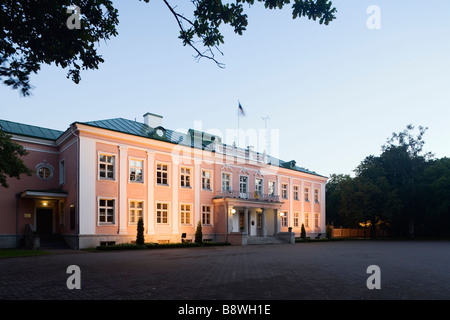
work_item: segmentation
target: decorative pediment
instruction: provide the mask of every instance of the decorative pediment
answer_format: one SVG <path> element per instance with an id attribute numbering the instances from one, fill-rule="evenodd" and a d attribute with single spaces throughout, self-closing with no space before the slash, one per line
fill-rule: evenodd
<path id="1" fill-rule="evenodd" d="M 245 174 L 249 174 L 248 170 L 247 169 L 243 167 L 243 168 L 240 169 L 239 173 Z"/>
<path id="2" fill-rule="evenodd" d="M 262 174 L 260 169 L 256 171 L 255 176 L 258 177 L 264 177 L 264 175 Z"/>
<path id="3" fill-rule="evenodd" d="M 227 164 L 225 165 L 220 169 L 223 171 L 228 171 L 232 172 L 233 171 L 231 167 Z"/>

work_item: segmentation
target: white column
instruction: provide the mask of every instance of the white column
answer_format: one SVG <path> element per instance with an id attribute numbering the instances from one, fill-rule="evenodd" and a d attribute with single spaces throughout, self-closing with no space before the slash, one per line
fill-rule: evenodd
<path id="1" fill-rule="evenodd" d="M 195 211 L 194 218 L 195 228 L 197 227 L 198 221 L 201 221 L 201 206 L 200 202 L 201 182 L 201 167 L 200 169 L 201 160 L 194 160 L 195 161 L 194 178 L 194 190 L 195 204 L 194 213 Z"/>
<path id="2" fill-rule="evenodd" d="M 119 229 L 118 234 L 127 234 L 127 219 L 128 213 L 127 192 L 128 174 L 127 165 L 128 161 L 127 156 L 127 147 L 119 144 L 119 176 L 118 174 L 119 180 L 119 209 L 117 213 L 119 221 Z"/>
<path id="3" fill-rule="evenodd" d="M 244 231 L 247 232 L 247 235 L 250 235 L 249 228 L 248 218 L 249 218 L 248 212 L 248 208 L 246 206 L 244 213 Z"/>
<path id="4" fill-rule="evenodd" d="M 179 179 L 179 166 L 178 162 L 179 160 L 178 156 L 173 155 L 172 160 L 172 234 L 174 235 L 178 234 L 179 230 L 179 205 L 178 201 Z"/>
<path id="5" fill-rule="evenodd" d="M 264 237 L 266 237 L 266 209 L 264 208 L 262 208 L 262 223 L 261 221 L 262 235 Z"/>
<path id="6" fill-rule="evenodd" d="M 289 178 L 288 192 L 287 192 L 289 199 L 289 203 L 288 222 L 288 227 L 293 227 L 293 213 L 294 209 L 293 204 L 293 179 L 291 178 Z"/>
<path id="7" fill-rule="evenodd" d="M 326 184 L 324 183 L 321 184 L 320 195 L 320 205 L 321 209 L 320 220 L 320 225 L 321 231 L 322 233 L 326 233 L 326 192 L 325 190 Z"/>
<path id="8" fill-rule="evenodd" d="M 153 151 L 147 150 L 147 178 L 146 182 L 147 188 L 147 217 L 146 225 L 147 229 L 147 234 L 155 234 L 155 200 L 154 196 L 155 176 L 155 172 L 154 159 L 155 155 Z"/>

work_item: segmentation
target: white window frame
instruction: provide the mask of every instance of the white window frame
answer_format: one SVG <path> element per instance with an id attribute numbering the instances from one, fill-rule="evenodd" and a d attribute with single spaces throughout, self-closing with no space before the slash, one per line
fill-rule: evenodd
<path id="1" fill-rule="evenodd" d="M 201 222 L 202 226 L 213 226 L 213 205 L 209 204 L 202 204 L 201 207 Z M 204 223 L 204 217 L 205 213 L 209 215 L 209 223 Z M 205 207 L 209 207 L 209 212 L 205 212 L 204 209 Z"/>
<path id="2" fill-rule="evenodd" d="M 319 213 L 314 213 L 314 227 L 317 227 L 318 228 L 320 224 L 320 217 Z"/>
<path id="3" fill-rule="evenodd" d="M 191 203 L 180 203 L 180 225 L 185 226 L 192 226 L 192 221 L 193 215 L 192 217 L 193 209 L 193 204 Z M 190 214 L 189 215 L 189 222 L 186 222 L 186 213 Z M 186 210 L 186 206 L 189 206 L 189 210 Z M 184 210 L 183 208 L 184 205 Z"/>
<path id="4" fill-rule="evenodd" d="M 305 228 L 309 228 L 309 224 L 310 220 L 309 217 L 309 213 L 305 213 L 304 216 L 304 224 Z"/>
<path id="5" fill-rule="evenodd" d="M 239 175 L 239 193 L 241 197 L 246 198 L 248 197 L 249 189 L 249 176 L 247 175 Z M 241 180 L 241 178 L 246 178 L 246 182 L 244 184 Z M 245 191 L 243 192 L 242 186 L 245 185 Z"/>
<path id="6" fill-rule="evenodd" d="M 288 211 L 281 211 L 283 212 L 283 216 L 281 216 L 281 226 L 284 227 L 288 227 L 289 223 L 289 215 Z"/>
<path id="7" fill-rule="evenodd" d="M 294 212 L 293 221 L 294 227 L 300 227 L 300 213 L 298 212 Z"/>
<path id="8" fill-rule="evenodd" d="M 320 189 L 316 188 L 314 190 L 314 201 L 315 203 L 319 203 L 320 202 L 319 199 L 319 190 Z"/>
<path id="9" fill-rule="evenodd" d="M 180 187 L 185 188 L 192 188 L 192 167 L 185 166 L 181 166 L 180 169 Z M 188 181 L 187 179 L 186 181 L 186 177 L 189 177 Z M 189 172 L 188 174 L 186 171 L 187 169 Z M 184 180 L 183 178 L 184 176 Z M 183 184 L 184 182 L 184 186 Z M 184 171 L 186 172 L 183 172 Z"/>
<path id="10" fill-rule="evenodd" d="M 285 183 L 282 183 L 281 186 L 281 198 L 284 199 L 288 199 L 289 189 L 289 184 Z"/>
<path id="11" fill-rule="evenodd" d="M 101 197 L 99 196 L 97 200 L 97 213 L 98 215 L 97 220 L 98 226 L 112 226 L 116 225 L 117 199 L 113 197 Z M 112 217 L 113 217 L 113 221 L 111 222 L 107 222 L 108 215 L 107 211 L 106 213 L 105 211 L 105 220 L 107 221 L 101 221 L 101 216 L 100 212 L 102 208 L 106 209 L 107 210 L 112 208 L 113 212 Z M 102 200 L 106 201 L 105 206 L 101 206 L 100 203 Z M 113 203 L 112 207 L 108 205 L 107 201 L 113 201 Z"/>
<path id="12" fill-rule="evenodd" d="M 156 173 L 155 180 L 156 184 L 159 186 L 169 186 L 170 176 L 170 164 L 158 161 L 157 161 L 155 165 L 155 171 L 156 169 L 155 175 Z M 167 168 L 167 170 L 160 170 L 159 171 L 158 166 L 166 166 Z M 161 172 L 161 177 L 162 181 L 160 182 L 158 182 L 158 172 Z M 166 175 L 166 183 L 163 183 L 164 179 L 163 174 L 165 173 Z"/>
<path id="13" fill-rule="evenodd" d="M 294 185 L 293 188 L 293 200 L 299 201 L 300 200 L 299 195 L 299 187 L 298 185 Z"/>
<path id="14" fill-rule="evenodd" d="M 132 183 L 144 183 L 144 171 L 145 163 L 144 159 L 132 157 L 130 157 L 128 161 L 128 172 L 129 182 Z M 132 180 L 131 177 L 131 169 L 134 168 L 135 168 L 136 172 L 139 167 L 135 165 L 136 166 L 132 166 L 130 161 L 141 162 L 142 166 L 140 167 L 141 171 L 141 181 L 137 180 L 136 179 L 137 175 L 135 172 L 135 180 Z"/>
<path id="15" fill-rule="evenodd" d="M 115 181 L 116 179 L 117 156 L 117 154 L 107 152 L 103 152 L 99 151 L 98 154 L 97 158 L 98 164 L 98 180 Z M 112 164 L 106 161 L 101 161 L 100 158 L 102 156 L 114 158 Z M 112 178 L 108 177 L 108 166 L 112 166 L 112 172 L 113 176 Z M 103 164 L 105 165 L 104 173 L 105 171 L 105 177 L 101 176 L 102 171 L 100 168 L 102 163 Z"/>
<path id="16" fill-rule="evenodd" d="M 271 196 L 276 196 L 276 181 L 270 180 L 268 182 L 268 194 Z M 272 191 L 272 192 L 270 191 L 271 187 L 270 188 L 271 184 L 273 184 Z"/>
<path id="17" fill-rule="evenodd" d="M 129 199 L 128 206 L 128 222 L 130 226 L 133 226 L 138 224 L 139 218 L 139 214 L 136 215 L 137 210 L 138 211 L 141 211 L 141 215 L 144 220 L 144 212 L 145 204 L 144 200 L 138 199 Z M 131 204 L 132 202 L 137 203 L 141 202 L 142 203 L 142 207 L 141 208 L 137 207 L 133 207 L 132 209 Z M 135 210 L 135 223 L 131 221 L 132 214 L 132 210 Z"/>
<path id="18" fill-rule="evenodd" d="M 222 192 L 232 192 L 232 174 L 228 172 L 221 172 L 221 188 Z M 224 189 L 224 175 L 227 175 L 229 177 L 228 182 L 228 189 Z"/>
<path id="19" fill-rule="evenodd" d="M 255 177 L 255 193 L 256 191 L 259 195 L 263 195 L 264 193 L 264 179 L 260 177 Z M 258 180 L 262 181 L 261 182 L 258 186 L 257 181 Z M 257 189 L 259 188 L 260 190 Z"/>
<path id="20" fill-rule="evenodd" d="M 161 201 L 157 201 L 155 204 L 155 223 L 158 225 L 162 225 L 166 226 L 170 225 L 170 204 L 169 202 Z M 158 222 L 159 217 L 158 216 L 159 212 L 158 212 L 159 210 L 163 211 L 167 211 L 167 222 Z M 163 205 L 167 205 L 167 209 L 162 209 L 164 208 L 158 209 L 158 205 L 160 204 Z M 163 216 L 160 217 L 161 221 L 163 221 Z"/>
<path id="21" fill-rule="evenodd" d="M 308 187 L 304 187 L 304 201 L 306 202 L 310 202 L 310 188 Z"/>
<path id="22" fill-rule="evenodd" d="M 213 171 L 208 169 L 202 169 L 201 172 L 201 183 L 202 191 L 213 191 Z M 204 178 L 205 179 L 209 180 L 209 188 L 205 188 L 204 182 Z M 208 172 L 210 176 L 209 178 L 203 176 L 204 171 L 205 172 Z"/>

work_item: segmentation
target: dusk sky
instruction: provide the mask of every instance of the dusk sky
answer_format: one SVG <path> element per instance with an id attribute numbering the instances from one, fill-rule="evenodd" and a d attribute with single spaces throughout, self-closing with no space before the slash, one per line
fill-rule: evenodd
<path id="1" fill-rule="evenodd" d="M 328 176 L 333 173 L 349 174 L 368 155 L 379 155 L 383 144 L 395 132 L 401 131 L 409 124 L 427 126 L 425 150 L 433 152 L 436 157 L 450 157 L 450 0 L 415 1 L 411 0 L 336 0 L 332 3 L 337 9 L 337 19 L 326 26 L 304 18 L 293 20 L 290 5 L 281 10 L 269 10 L 259 3 L 247 9 L 249 26 L 242 36 L 234 34 L 229 26 L 224 26 L 225 44 L 220 48 L 225 55 L 216 57 L 226 65 L 222 70 L 209 60 L 195 61 L 192 48 L 182 46 L 176 21 L 161 1 L 114 0 L 119 12 L 118 36 L 100 44 L 100 52 L 105 60 L 98 70 L 81 72 L 82 81 L 78 85 L 66 78 L 67 71 L 53 66 L 43 66 L 38 74 L 31 76 L 32 96 L 22 97 L 20 92 L 2 84 L 0 88 L 0 119 L 63 130 L 76 121 L 91 121 L 120 117 L 143 122 L 143 113 L 150 112 L 164 116 L 163 127 L 176 130 L 194 128 L 222 133 L 224 142 L 231 143 L 235 137 L 227 135 L 227 131 L 237 129 L 238 100 L 247 114 L 239 119 L 240 128 L 249 132 L 264 129 L 263 117 L 268 117 L 267 125 L 276 135 L 271 144 L 276 156 L 284 160 L 296 160 L 298 165 Z M 380 10 L 380 29 L 369 29 L 366 21 L 372 17 L 366 8 L 375 4 Z M 260 151 L 265 150 L 264 142 L 240 141 L 242 145 L 252 144 Z M 189 16 L 190 0 L 186 2 L 181 11 Z"/>

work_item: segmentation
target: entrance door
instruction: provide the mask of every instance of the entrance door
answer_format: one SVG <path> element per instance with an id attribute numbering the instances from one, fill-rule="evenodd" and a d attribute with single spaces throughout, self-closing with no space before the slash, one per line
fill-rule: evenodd
<path id="1" fill-rule="evenodd" d="M 39 234 L 43 235 L 44 234 L 52 234 L 53 232 L 53 209 L 43 208 L 37 208 L 36 211 L 36 230 Z"/>

